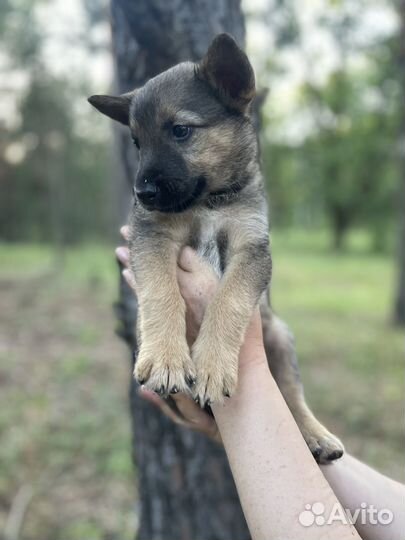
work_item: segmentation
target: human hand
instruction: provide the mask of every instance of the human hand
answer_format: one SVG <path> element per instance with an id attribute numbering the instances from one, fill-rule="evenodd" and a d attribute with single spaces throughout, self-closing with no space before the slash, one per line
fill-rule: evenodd
<path id="1" fill-rule="evenodd" d="M 195 341 L 206 309 L 220 282 L 212 269 L 206 262 L 199 258 L 195 251 L 188 247 L 184 247 L 180 254 L 177 269 L 177 277 L 180 291 L 186 303 L 186 316 L 187 338 L 190 345 Z M 217 442 L 221 441 L 215 420 L 195 403 L 189 395 L 180 393 L 169 396 L 176 406 L 177 411 L 169 405 L 168 401 L 161 398 L 156 393 L 141 387 L 138 391 L 143 398 L 156 406 L 168 417 L 176 423 L 197 431 L 201 432 Z M 244 344 L 241 351 L 240 361 L 241 367 L 248 364 L 252 359 L 263 357 L 263 355 L 247 354 L 247 350 L 252 351 L 263 349 L 260 313 L 256 310 L 246 334 Z M 132 272 L 129 268 L 129 251 L 127 247 L 121 246 L 116 249 L 116 255 L 125 268 L 123 272 L 124 278 L 136 294 L 136 283 Z M 129 230 L 126 226 L 121 228 L 121 233 L 124 239 L 128 240 Z"/>

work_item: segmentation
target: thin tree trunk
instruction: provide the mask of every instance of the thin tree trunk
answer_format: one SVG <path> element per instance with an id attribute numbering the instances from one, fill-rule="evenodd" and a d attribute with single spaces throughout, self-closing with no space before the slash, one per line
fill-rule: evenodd
<path id="1" fill-rule="evenodd" d="M 399 244 L 399 256 L 398 281 L 396 298 L 394 312 L 394 320 L 397 325 L 405 326 L 405 209 L 405 166 L 403 166 L 403 181 L 401 202 L 402 206 L 400 212 L 401 226 Z"/>
<path id="2" fill-rule="evenodd" d="M 137 394 L 136 383 L 131 382 L 130 394 L 131 412 L 133 423 L 133 450 L 137 471 L 140 504 L 138 540 L 247 540 L 249 535 L 223 449 L 203 436 L 180 428 L 165 418 L 150 405 L 141 400 Z M 117 91 L 121 93 L 143 84 L 146 80 L 180 61 L 200 59 L 214 35 L 223 31 L 233 34 L 240 44 L 244 42 L 244 24 L 239 0 L 111 0 L 111 10 L 113 45 L 116 68 Z M 120 158 L 124 172 L 121 188 L 122 199 L 129 202 L 123 210 L 122 221 L 125 222 L 132 198 L 131 191 L 136 165 L 135 151 L 127 133 L 120 130 L 118 134 Z M 136 346 L 133 332 L 137 306 L 132 294 L 121 280 L 117 315 L 121 323 L 120 332 L 132 349 Z"/>
<path id="3" fill-rule="evenodd" d="M 332 226 L 333 235 L 333 239 L 334 249 L 337 251 L 342 251 L 344 247 L 344 242 L 347 232 L 349 228 L 350 220 L 349 216 L 346 210 L 344 208 L 334 205 L 330 210 Z"/>
<path id="4" fill-rule="evenodd" d="M 401 29 L 399 39 L 400 49 L 399 62 L 400 78 L 402 91 L 401 100 L 401 114 L 402 116 L 400 138 L 401 146 L 401 171 L 402 175 L 400 188 L 401 192 L 399 212 L 400 216 L 399 254 L 398 259 L 398 282 L 394 308 L 394 319 L 397 324 L 405 326 L 405 0 L 399 0 L 399 12 L 401 23 Z"/>

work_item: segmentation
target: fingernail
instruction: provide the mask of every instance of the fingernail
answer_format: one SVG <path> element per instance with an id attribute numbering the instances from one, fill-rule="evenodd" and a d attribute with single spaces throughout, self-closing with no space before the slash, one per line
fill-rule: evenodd
<path id="1" fill-rule="evenodd" d="M 122 272 L 122 274 L 124 278 L 130 287 L 134 286 L 133 285 L 132 273 L 131 272 L 129 269 L 124 269 Z"/>
<path id="2" fill-rule="evenodd" d="M 117 258 L 123 263 L 127 263 L 129 260 L 128 254 L 128 250 L 126 248 L 122 247 L 118 247 L 115 251 Z"/>

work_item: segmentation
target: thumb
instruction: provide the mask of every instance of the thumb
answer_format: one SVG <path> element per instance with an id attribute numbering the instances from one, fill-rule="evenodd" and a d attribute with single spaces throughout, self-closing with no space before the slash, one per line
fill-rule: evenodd
<path id="1" fill-rule="evenodd" d="M 202 271 L 206 267 L 206 263 L 200 258 L 196 251 L 191 248 L 187 246 L 181 250 L 178 262 L 179 267 L 186 272 L 195 273 Z"/>

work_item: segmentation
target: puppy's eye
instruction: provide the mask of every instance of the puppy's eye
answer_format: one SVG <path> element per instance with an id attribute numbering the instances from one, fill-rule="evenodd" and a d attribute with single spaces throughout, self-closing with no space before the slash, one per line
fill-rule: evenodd
<path id="1" fill-rule="evenodd" d="M 174 125 L 172 129 L 172 132 L 175 139 L 180 140 L 185 140 L 190 136 L 192 131 L 191 127 L 182 125 Z"/>
<path id="2" fill-rule="evenodd" d="M 139 140 L 137 138 L 133 136 L 132 139 L 134 145 L 139 149 L 140 149 Z"/>

